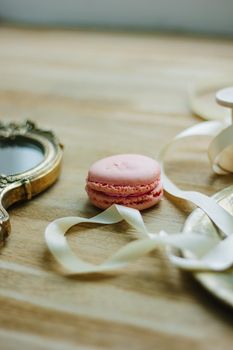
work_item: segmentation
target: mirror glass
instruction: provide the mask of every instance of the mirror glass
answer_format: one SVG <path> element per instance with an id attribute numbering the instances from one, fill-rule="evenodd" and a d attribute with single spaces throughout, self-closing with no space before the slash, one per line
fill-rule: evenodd
<path id="1" fill-rule="evenodd" d="M 12 175 L 21 173 L 33 168 L 39 164 L 43 160 L 44 156 L 43 150 L 36 144 L 35 144 L 24 139 L 17 138 L 12 140 L 6 139 L 0 140 L 0 174 L 8 175 Z"/>

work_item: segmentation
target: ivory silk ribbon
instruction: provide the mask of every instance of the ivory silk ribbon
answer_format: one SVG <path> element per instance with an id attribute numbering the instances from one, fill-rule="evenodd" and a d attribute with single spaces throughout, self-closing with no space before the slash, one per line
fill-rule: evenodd
<path id="1" fill-rule="evenodd" d="M 176 266 L 180 268 L 192 271 L 201 271 L 205 270 L 216 271 L 222 271 L 231 267 L 233 263 L 233 216 L 224 209 L 213 199 L 201 193 L 192 191 L 184 191 L 180 189 L 167 177 L 163 166 L 166 154 L 169 149 L 176 141 L 190 137 L 212 136 L 212 140 L 209 146 L 208 153 L 214 172 L 218 174 L 226 174 L 233 171 L 233 125 L 230 124 L 230 119 L 228 118 L 221 121 L 211 121 L 203 122 L 185 130 L 179 134 L 162 149 L 159 155 L 159 159 L 162 171 L 162 180 L 165 191 L 176 197 L 190 201 L 203 210 L 222 232 L 224 236 L 223 240 L 220 239 L 220 235 L 215 237 L 201 234 L 197 232 L 193 233 L 180 232 L 176 234 L 169 234 L 164 231 L 157 233 L 149 232 L 146 227 L 139 211 L 134 209 L 118 205 L 114 205 L 101 213 L 90 219 L 79 217 L 68 217 L 57 219 L 48 225 L 45 232 L 45 240 L 50 251 L 63 269 L 65 274 L 80 274 L 113 271 L 123 267 L 159 247 L 174 247 L 189 253 L 190 258 L 184 258 L 169 254 L 170 261 Z M 134 241 L 125 245 L 108 259 L 99 265 L 95 265 L 85 262 L 76 255 L 71 249 L 66 239 L 65 234 L 71 227 L 80 223 L 113 224 L 120 222 L 124 220 L 134 228 L 137 234 Z"/>

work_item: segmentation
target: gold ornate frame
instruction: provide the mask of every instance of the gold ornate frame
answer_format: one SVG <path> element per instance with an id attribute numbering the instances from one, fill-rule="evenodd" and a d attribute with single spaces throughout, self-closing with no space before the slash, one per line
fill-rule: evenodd
<path id="1" fill-rule="evenodd" d="M 8 212 L 6 210 L 9 206 L 19 201 L 28 200 L 46 189 L 56 181 L 60 173 L 61 167 L 62 153 L 63 146 L 62 146 L 53 132 L 37 128 L 36 124 L 28 120 L 23 123 L 13 123 L 5 124 L 0 121 L 0 140 L 20 140 L 28 142 L 35 145 L 40 148 L 44 156 L 43 160 L 36 166 L 24 172 L 11 175 L 0 174 L 0 243 L 4 243 L 10 232 L 10 221 Z"/>

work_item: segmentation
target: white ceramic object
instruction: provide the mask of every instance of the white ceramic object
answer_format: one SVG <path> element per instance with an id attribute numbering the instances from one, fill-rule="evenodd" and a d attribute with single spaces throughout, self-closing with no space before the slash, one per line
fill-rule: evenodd
<path id="1" fill-rule="evenodd" d="M 226 303 L 233 308 L 233 268 L 229 269 L 220 273 L 206 272 L 195 272 L 193 275 L 204 287 L 216 297 L 225 303 Z M 211 236 L 216 234 L 216 228 L 213 224 L 200 208 L 195 209 L 187 219 L 183 228 L 184 233 L 196 232 L 200 234 Z M 229 212 L 233 215 L 233 186 L 230 186 L 219 192 L 212 197 L 222 206 Z M 184 255 L 188 258 L 187 254 Z"/>
<path id="2" fill-rule="evenodd" d="M 231 109 L 232 123 L 233 121 L 233 87 L 229 87 L 218 91 L 216 95 L 216 100 L 219 105 L 230 108 Z"/>
<path id="3" fill-rule="evenodd" d="M 0 0 L 0 17 L 4 20 L 16 22 L 40 25 L 81 26 L 120 27 L 129 28 L 171 30 L 194 32 L 201 32 L 233 34 L 233 0 L 174 0 L 38 0 Z"/>
<path id="4" fill-rule="evenodd" d="M 229 87 L 218 91 L 216 95 L 216 99 L 219 104 L 225 107 L 228 107 L 232 109 L 233 111 L 233 87 Z"/>

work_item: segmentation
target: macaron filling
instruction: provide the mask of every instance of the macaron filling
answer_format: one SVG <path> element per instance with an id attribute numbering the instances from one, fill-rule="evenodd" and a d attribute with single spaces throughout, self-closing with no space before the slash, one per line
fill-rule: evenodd
<path id="1" fill-rule="evenodd" d="M 92 181 L 88 181 L 88 178 L 87 181 L 87 187 L 97 191 L 105 193 L 111 196 L 117 195 L 118 196 L 123 196 L 136 195 L 148 193 L 158 186 L 160 182 L 160 179 L 158 179 L 149 184 L 139 185 L 111 185 L 111 184 Z"/>
<path id="2" fill-rule="evenodd" d="M 137 199 L 140 201 L 147 200 L 149 196 L 157 197 L 161 195 L 162 189 L 158 190 L 155 190 L 155 189 L 149 192 L 142 194 L 137 194 L 125 196 L 117 195 L 112 195 L 98 191 L 87 189 L 88 194 L 91 195 L 97 195 L 97 196 L 101 195 L 104 200 L 104 196 L 106 196 L 106 199 L 110 199 L 114 201 L 115 199 L 117 200 L 122 198 L 124 201 L 128 199 L 130 200 L 133 199 L 133 201 L 137 201 Z"/>

